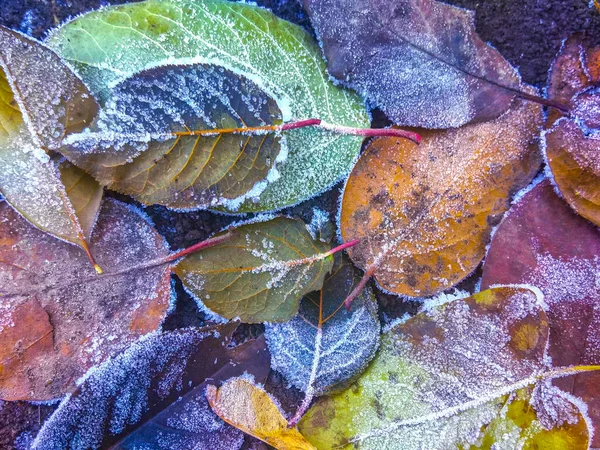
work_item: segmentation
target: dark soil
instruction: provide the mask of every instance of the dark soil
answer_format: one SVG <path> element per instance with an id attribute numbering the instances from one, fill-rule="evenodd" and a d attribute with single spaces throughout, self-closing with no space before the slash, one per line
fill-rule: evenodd
<path id="1" fill-rule="evenodd" d="M 588 31 L 600 43 L 600 13 L 589 5 L 589 0 L 453 0 L 448 3 L 476 10 L 476 29 L 483 39 L 490 42 L 513 64 L 519 68 L 523 80 L 540 88 L 544 87 L 549 66 L 564 39 L 576 31 Z M 0 24 L 43 39 L 48 30 L 71 17 L 101 6 L 126 3 L 126 0 L 0 0 Z M 207 238 L 211 234 L 223 228 L 237 218 L 203 211 L 187 213 L 174 212 L 159 206 L 144 208 L 173 249 L 185 247 Z M 15 438 L 22 449 L 55 407 L 33 405 L 22 402 L 4 403 L 0 402 L 0 450 L 15 449 Z M 183 288 L 180 282 L 176 281 L 178 299 L 176 308 L 166 320 L 164 329 L 204 325 L 206 318 Z M 330 218 L 334 222 L 341 183 L 328 192 L 314 199 L 282 212 L 310 222 L 315 207 L 329 212 Z M 257 0 L 257 4 L 270 8 L 278 16 L 301 25 L 314 35 L 307 17 L 296 0 Z M 397 297 L 378 292 L 377 297 L 386 320 L 417 312 L 419 305 L 417 301 L 400 301 Z M 286 387 L 287 383 L 276 373 L 271 373 L 267 385 L 269 390 L 279 397 L 284 408 L 291 413 L 302 397 L 298 391 Z M 263 327 L 245 325 L 238 330 L 235 338 L 240 342 L 263 333 Z M 471 290 L 479 277 L 477 273 L 458 286 Z M 258 450 L 268 447 L 253 439 L 248 439 L 245 448 Z M 386 118 L 377 112 L 374 116 L 377 126 L 386 125 Z M 130 199 L 116 195 L 120 199 L 132 203 Z"/>

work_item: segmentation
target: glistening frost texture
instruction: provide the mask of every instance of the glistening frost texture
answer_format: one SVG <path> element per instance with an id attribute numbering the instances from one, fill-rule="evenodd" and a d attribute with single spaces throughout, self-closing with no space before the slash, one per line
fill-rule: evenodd
<path id="1" fill-rule="evenodd" d="M 319 118 L 329 123 L 357 127 L 367 127 L 369 122 L 363 103 L 358 96 L 331 84 L 319 48 L 301 28 L 279 19 L 269 12 L 248 4 L 211 0 L 177 0 L 161 1 L 151 0 L 142 3 L 109 8 L 83 16 L 68 24 L 50 37 L 48 44 L 75 66 L 81 75 L 102 98 L 106 99 L 109 87 L 138 71 L 166 63 L 173 64 L 203 62 L 219 64 L 251 79 L 274 98 L 288 119 Z M 315 129 L 300 129 L 286 133 L 289 155 L 280 172 L 280 177 L 266 188 L 257 204 L 249 199 L 237 212 L 269 210 L 291 205 L 322 192 L 348 173 L 360 150 L 361 137 L 338 135 Z"/>
<path id="2" fill-rule="evenodd" d="M 273 132 L 231 133 L 173 136 L 173 133 L 192 133 L 201 131 L 279 125 L 282 120 L 282 114 L 276 102 L 251 81 L 224 68 L 207 64 L 196 64 L 191 66 L 164 66 L 141 72 L 123 81 L 114 88 L 99 118 L 98 124 L 91 131 L 71 136 L 68 142 L 74 146 L 68 153 L 69 158 L 111 189 L 127 194 L 146 204 L 162 204 L 172 208 L 183 209 L 222 205 L 251 191 L 256 198 L 266 186 L 261 182 L 262 190 L 256 190 L 256 184 L 264 180 L 274 168 L 280 152 L 280 137 Z"/>
<path id="3" fill-rule="evenodd" d="M 43 426 L 32 446 L 32 450 L 83 450 L 100 448 L 106 434 L 118 434 L 128 425 L 136 424 L 147 409 L 150 390 L 155 391 L 161 398 L 181 388 L 181 379 L 189 358 L 194 353 L 199 342 L 210 334 L 191 330 L 149 335 L 137 342 L 124 353 L 94 369 L 87 375 L 75 396 L 66 398 L 55 413 Z M 203 397 L 199 403 L 189 402 L 186 409 L 173 415 L 158 436 L 152 436 L 152 447 L 144 443 L 144 439 L 134 442 L 123 441 L 121 449 L 150 450 L 233 450 L 240 447 L 243 438 L 242 433 L 228 426 L 211 412 L 206 401 Z"/>

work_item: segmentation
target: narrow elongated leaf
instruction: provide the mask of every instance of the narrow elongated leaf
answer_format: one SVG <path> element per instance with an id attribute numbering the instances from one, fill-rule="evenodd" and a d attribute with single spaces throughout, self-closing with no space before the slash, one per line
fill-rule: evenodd
<path id="1" fill-rule="evenodd" d="M 344 301 L 361 279 L 360 272 L 354 268 L 346 256 L 336 255 L 336 260 L 331 273 L 325 280 L 321 291 L 309 294 L 301 301 L 299 313 L 290 321 L 281 323 L 265 324 L 265 334 L 272 357 L 272 367 L 283 374 L 290 383 L 305 392 L 307 398 L 328 393 L 338 385 L 347 381 L 363 370 L 374 355 L 378 345 L 380 328 L 376 303 L 370 288 L 366 287 L 353 303 L 350 310 L 343 307 Z"/>
<path id="2" fill-rule="evenodd" d="M 370 103 L 381 108 L 396 124 L 434 128 L 458 127 L 474 120 L 483 121 L 493 119 L 506 111 L 520 86 L 520 79 L 515 69 L 494 49 L 481 40 L 475 31 L 473 16 L 471 12 L 433 0 L 304 0 L 303 3 L 322 43 L 329 71 L 335 78 L 364 95 Z"/>
<path id="3" fill-rule="evenodd" d="M 92 206 L 99 208 L 98 187 L 91 182 L 71 187 L 71 194 L 79 202 L 89 200 L 87 210 L 79 217 L 70 197 L 62 182 L 57 168 L 46 153 L 44 149 L 57 149 L 66 134 L 79 131 L 90 123 L 97 110 L 96 102 L 85 86 L 55 54 L 41 44 L 6 28 L 0 26 L 0 192 L 8 202 L 28 220 L 40 229 L 81 247 L 89 253 L 87 241 L 97 212 L 92 210 Z"/>
<path id="4" fill-rule="evenodd" d="M 228 348 L 229 334 L 237 327 L 236 323 L 223 326 L 201 329 L 188 329 L 152 334 L 136 342 L 123 353 L 90 372 L 72 395 L 64 400 L 54 414 L 44 425 L 32 446 L 32 450 L 142 449 L 165 450 L 236 450 L 244 442 L 242 433 L 221 421 L 211 410 L 204 395 L 207 377 L 214 383 L 247 372 L 262 380 L 267 377 L 269 365 L 268 356 L 263 339 L 252 341 L 235 348 Z"/>
<path id="5" fill-rule="evenodd" d="M 323 450 L 335 448 L 386 449 L 414 449 L 499 448 L 504 449 L 529 448 L 530 438 L 541 431 L 541 422 L 559 433 L 569 429 L 572 433 L 573 449 L 586 448 L 588 435 L 584 419 L 575 406 L 558 401 L 552 405 L 558 408 L 553 416 L 543 411 L 543 397 L 533 402 L 520 402 L 524 412 L 511 405 L 523 396 L 521 389 L 535 383 L 544 365 L 544 354 L 548 336 L 546 316 L 536 295 L 530 289 L 513 287 L 498 287 L 461 300 L 455 300 L 418 315 L 395 327 L 383 337 L 379 353 L 357 382 L 341 393 L 320 399 L 299 424 L 299 429 L 312 444 Z M 536 410 L 523 418 L 523 413 L 531 409 L 530 404 Z M 511 433 L 496 433 L 494 429 L 501 428 Z M 578 426 L 562 428 L 565 422 Z"/>
<path id="6" fill-rule="evenodd" d="M 91 240 L 91 248 L 106 273 L 99 277 L 78 248 L 55 239 L 30 225 L 4 202 L 0 203 L 0 342 L 0 399 L 46 400 L 56 398 L 73 389 L 75 381 L 90 367 L 101 362 L 108 356 L 122 349 L 141 335 L 156 330 L 168 310 L 171 291 L 169 265 L 143 265 L 169 255 L 165 241 L 137 211 L 117 201 L 105 201 Z"/>
<path id="7" fill-rule="evenodd" d="M 499 227 L 490 246 L 483 269 L 482 288 L 498 283 L 529 283 L 538 286 L 544 294 L 547 303 L 550 328 L 549 354 L 554 365 L 600 364 L 600 285 L 597 280 L 600 273 L 600 231 L 589 222 L 575 214 L 555 192 L 547 179 L 535 187 L 514 206 Z M 593 447 L 600 447 L 600 376 L 596 373 L 581 373 L 572 377 L 554 380 L 555 384 L 576 397 L 580 397 L 589 405 L 588 412 L 595 430 Z"/>
<path id="8" fill-rule="evenodd" d="M 233 238 L 224 243 L 205 249 L 188 256 L 173 269 L 181 279 L 185 287 L 200 303 L 219 315 L 229 319 L 238 317 L 244 322 L 252 323 L 269 321 L 276 322 L 288 320 L 297 313 L 299 301 L 305 294 L 320 289 L 326 274 L 332 269 L 333 259 L 329 252 L 330 247 L 322 242 L 313 240 L 302 221 L 281 217 L 266 222 L 246 224 L 238 227 L 233 231 Z"/>
<path id="9" fill-rule="evenodd" d="M 359 244 L 348 251 L 351 259 L 361 268 L 372 274 L 383 288 L 402 295 L 425 296 L 434 294 L 452 286 L 471 273 L 482 260 L 492 227 L 508 208 L 511 194 L 528 184 L 541 165 L 537 142 L 541 121 L 541 109 L 538 105 L 516 100 L 511 110 L 492 122 L 468 125 L 457 129 L 442 131 L 422 131 L 422 142 L 419 146 L 393 138 L 374 139 L 355 167 L 346 185 L 341 207 L 341 232 L 344 240 L 359 239 Z"/>
<path id="10" fill-rule="evenodd" d="M 357 127 L 367 127 L 369 122 L 362 100 L 356 95 L 336 86 L 330 81 L 318 46 L 308 34 L 299 27 L 278 18 L 271 13 L 252 5 L 221 0 L 149 0 L 144 2 L 107 8 L 84 15 L 65 25 L 52 35 L 47 43 L 74 66 L 95 93 L 105 100 L 109 97 L 109 88 L 137 72 L 165 64 L 214 63 L 230 69 L 252 80 L 276 100 L 283 112 L 284 120 L 319 118 L 329 123 Z M 235 211 L 241 212 L 274 209 L 293 204 L 322 192 L 348 173 L 359 152 L 362 140 L 358 137 L 337 135 L 323 130 L 307 128 L 286 133 L 288 157 L 279 170 L 279 178 L 268 185 L 257 200 L 249 199 Z"/>
<path id="11" fill-rule="evenodd" d="M 174 208 L 186 209 L 222 205 L 235 198 L 239 205 L 250 191 L 255 197 L 266 187 L 269 171 L 273 168 L 280 151 L 280 138 L 273 133 L 257 132 L 251 134 L 233 133 L 227 130 L 280 124 L 282 117 L 277 104 L 253 82 L 226 69 L 214 65 L 199 64 L 191 66 L 164 66 L 139 73 L 123 81 L 112 90 L 111 102 L 103 110 L 98 123 L 91 132 L 72 136 L 70 140 L 76 147 L 65 153 L 69 159 L 92 174 L 98 181 L 112 189 L 131 196 L 145 204 L 159 203 Z"/>
<path id="12" fill-rule="evenodd" d="M 208 386 L 206 394 L 210 405 L 214 412 L 227 422 L 235 426 L 243 431 L 260 439 L 279 450 L 317 450 L 308 443 L 296 428 L 288 428 L 287 422 L 270 396 L 263 390 L 245 378 L 232 378 L 226 382 L 218 389 L 214 386 Z"/>

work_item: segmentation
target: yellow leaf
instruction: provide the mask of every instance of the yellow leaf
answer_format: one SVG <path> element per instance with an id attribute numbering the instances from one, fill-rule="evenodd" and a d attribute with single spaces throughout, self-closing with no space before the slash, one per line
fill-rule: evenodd
<path id="1" fill-rule="evenodd" d="M 232 378 L 226 382 L 218 389 L 214 386 L 208 386 L 206 390 L 207 399 L 214 412 L 226 422 L 280 450 L 316 450 L 310 443 L 309 444 L 296 428 L 288 428 L 287 420 L 283 416 L 269 395 L 263 390 L 244 378 Z"/>

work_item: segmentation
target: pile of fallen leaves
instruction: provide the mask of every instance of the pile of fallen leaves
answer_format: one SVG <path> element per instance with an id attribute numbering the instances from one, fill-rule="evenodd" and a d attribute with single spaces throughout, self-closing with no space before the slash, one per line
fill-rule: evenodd
<path id="1" fill-rule="evenodd" d="M 600 444 L 600 332 L 600 51 L 577 34 L 565 42 L 552 66 L 545 96 L 521 82 L 518 71 L 475 33 L 471 13 L 433 0 L 303 0 L 322 47 L 303 30 L 256 6 L 222 0 L 151 0 L 90 12 L 56 29 L 44 43 L 0 27 L 0 219 L 0 398 L 6 402 L 63 400 L 33 440 L 21 439 L 18 448 L 36 450 L 81 449 L 239 450 L 247 433 L 278 449 L 586 449 Z M 232 214 L 263 213 L 240 221 L 190 248 L 172 251 L 140 208 L 104 195 L 109 189 L 142 203 L 183 211 L 203 209 Z M 341 179 L 346 179 L 336 226 L 317 210 L 310 224 L 274 212 L 328 190 Z M 174 276 L 211 318 L 204 327 L 161 331 L 162 322 L 175 305 Z M 374 290 L 420 299 L 421 312 L 382 325 Z M 304 396 L 287 415 L 264 383 L 273 369 Z M 240 341 L 233 337 L 240 323 L 264 323 L 264 335 Z M 398 128 L 371 129 L 367 106 L 379 108 Z M 453 289 L 482 265 L 482 276 L 473 293 Z"/>

